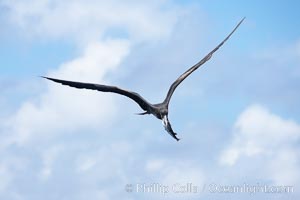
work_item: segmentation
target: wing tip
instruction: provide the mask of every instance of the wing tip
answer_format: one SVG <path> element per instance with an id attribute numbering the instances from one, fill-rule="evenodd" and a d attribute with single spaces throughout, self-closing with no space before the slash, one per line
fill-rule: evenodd
<path id="1" fill-rule="evenodd" d="M 239 26 L 246 18 L 246 16 L 244 16 L 240 21 L 238 24 Z"/>
<path id="2" fill-rule="evenodd" d="M 57 79 L 44 76 L 39 76 L 42 78 L 56 82 L 59 80 Z"/>
<path id="3" fill-rule="evenodd" d="M 49 77 L 43 76 L 39 76 L 40 78 L 51 79 Z"/>

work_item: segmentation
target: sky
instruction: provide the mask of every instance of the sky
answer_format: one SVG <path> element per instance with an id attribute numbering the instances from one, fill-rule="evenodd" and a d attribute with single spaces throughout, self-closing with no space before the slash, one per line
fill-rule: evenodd
<path id="1" fill-rule="evenodd" d="M 300 93 L 300 25 L 299 2 L 291 0 L 283 1 L 241 1 L 233 0 L 214 2 L 206 0 L 155 0 L 151 1 L 53 0 L 0 0 L 0 142 L 0 198 L 12 200 L 47 200 L 60 199 L 64 200 L 157 199 L 197 199 L 201 198 L 220 199 L 299 199 L 300 169 Z M 170 85 L 183 72 L 198 61 L 223 40 L 243 17 L 247 18 L 230 39 L 214 55 L 211 60 L 188 77 L 175 91 L 169 107 L 169 118 L 173 128 L 181 139 L 178 143 L 166 133 L 160 121 L 152 116 L 140 116 L 133 114 L 142 111 L 133 101 L 118 95 L 70 88 L 39 78 L 45 76 L 71 80 L 116 85 L 139 93 L 150 102 L 158 103 L 163 100 Z"/>

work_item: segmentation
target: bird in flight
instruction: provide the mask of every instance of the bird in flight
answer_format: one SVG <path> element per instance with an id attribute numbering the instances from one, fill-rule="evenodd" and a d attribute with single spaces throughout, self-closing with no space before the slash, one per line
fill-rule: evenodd
<path id="1" fill-rule="evenodd" d="M 154 104 L 150 103 L 137 93 L 114 86 L 91 83 L 77 82 L 53 78 L 42 76 L 42 77 L 55 82 L 72 87 L 80 89 L 87 89 L 96 90 L 102 92 L 110 92 L 115 93 L 126 96 L 136 102 L 145 112 L 137 113 L 140 115 L 151 114 L 162 121 L 163 125 L 165 129 L 172 137 L 178 141 L 177 133 L 174 132 L 168 119 L 168 108 L 170 100 L 175 90 L 180 83 L 192 73 L 209 60 L 216 51 L 225 43 L 241 24 L 245 18 L 243 18 L 236 26 L 228 36 L 217 46 L 210 52 L 201 60 L 181 75 L 180 75 L 178 79 L 173 82 L 169 89 L 166 97 L 162 103 Z"/>

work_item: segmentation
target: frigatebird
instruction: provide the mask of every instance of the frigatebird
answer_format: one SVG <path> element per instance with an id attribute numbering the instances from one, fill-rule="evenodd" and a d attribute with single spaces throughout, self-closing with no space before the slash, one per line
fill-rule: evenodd
<path id="1" fill-rule="evenodd" d="M 147 101 L 141 96 L 138 93 L 127 90 L 125 90 L 115 86 L 103 85 L 91 83 L 78 82 L 63 80 L 42 76 L 42 77 L 55 82 L 72 87 L 80 89 L 88 89 L 95 90 L 103 92 L 110 92 L 115 93 L 126 96 L 136 102 L 145 112 L 137 113 L 140 115 L 151 114 L 161 120 L 165 129 L 172 137 L 178 141 L 177 133 L 174 132 L 168 119 L 168 108 L 171 97 L 178 85 L 193 72 L 209 60 L 216 51 L 225 43 L 241 24 L 245 18 L 243 18 L 236 26 L 228 36 L 217 46 L 210 52 L 201 60 L 185 72 L 171 85 L 169 89 L 166 97 L 162 103 L 152 104 Z"/>

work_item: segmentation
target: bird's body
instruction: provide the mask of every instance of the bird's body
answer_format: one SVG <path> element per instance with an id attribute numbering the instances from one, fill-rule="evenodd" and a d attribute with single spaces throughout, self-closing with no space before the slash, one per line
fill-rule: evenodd
<path id="1" fill-rule="evenodd" d="M 46 77 L 42 77 L 49 80 L 76 88 L 81 89 L 86 89 L 97 90 L 103 92 L 111 92 L 126 96 L 136 102 L 145 112 L 138 114 L 140 115 L 151 114 L 162 121 L 163 125 L 165 129 L 172 137 L 178 141 L 177 134 L 174 132 L 168 119 L 168 108 L 171 97 L 178 85 L 187 77 L 193 72 L 206 62 L 212 57 L 213 53 L 217 51 L 229 38 L 235 31 L 237 29 L 244 19 L 244 17 L 229 35 L 216 47 L 201 60 L 190 68 L 177 79 L 170 87 L 166 97 L 162 103 L 154 104 L 149 103 L 142 97 L 138 93 L 118 88 L 119 87 L 113 86 L 103 85 L 91 83 L 87 83 L 70 81 L 52 78 Z"/>

